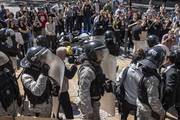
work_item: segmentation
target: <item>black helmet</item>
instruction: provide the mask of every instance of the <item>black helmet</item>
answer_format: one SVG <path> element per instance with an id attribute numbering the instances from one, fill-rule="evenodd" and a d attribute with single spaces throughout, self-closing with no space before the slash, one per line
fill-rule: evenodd
<path id="1" fill-rule="evenodd" d="M 48 41 L 46 36 L 44 35 L 39 35 L 38 37 L 37 35 L 37 40 L 36 41 L 38 46 L 40 46 L 48 48 Z"/>
<path id="2" fill-rule="evenodd" d="M 145 66 L 147 66 L 151 68 L 155 69 L 159 68 L 162 64 L 167 54 L 165 49 L 163 47 L 159 46 L 155 46 L 150 49 L 148 51 L 147 55 L 144 60 L 143 60 L 139 62 Z"/>
<path id="3" fill-rule="evenodd" d="M 26 57 L 23 58 L 20 63 L 21 67 L 26 68 L 32 66 L 30 65 L 34 65 L 37 66 L 41 64 L 40 61 L 39 62 L 41 56 L 46 54 L 48 50 L 47 48 L 39 46 L 35 47 L 33 47 L 29 48 L 26 54 Z"/>
<path id="4" fill-rule="evenodd" d="M 113 37 L 113 32 L 108 30 L 109 31 L 106 31 L 104 35 L 105 37 L 105 43 L 107 47 L 110 46 L 115 46 L 115 43 Z"/>
<path id="5" fill-rule="evenodd" d="M 170 61 L 174 62 L 177 68 L 180 69 L 180 47 L 177 48 L 171 51 L 169 56 L 168 57 L 172 60 Z"/>
<path id="6" fill-rule="evenodd" d="M 4 42 L 6 41 L 8 37 L 11 37 L 11 39 L 15 39 L 15 34 L 13 30 L 11 29 L 6 28 L 2 28 L 1 30 L 0 28 L 0 40 Z"/>
<path id="7" fill-rule="evenodd" d="M 113 32 L 109 30 L 105 32 L 105 41 L 113 41 Z"/>
<path id="8" fill-rule="evenodd" d="M 158 36 L 154 35 L 149 35 L 147 39 L 147 43 L 150 48 L 158 44 L 159 44 L 159 40 Z"/>
<path id="9" fill-rule="evenodd" d="M 107 48 L 106 47 L 103 43 L 97 40 L 92 40 L 94 41 L 90 41 L 86 43 L 83 45 L 83 49 L 88 59 L 95 61 L 97 60 L 96 51 L 99 50 Z"/>
<path id="10" fill-rule="evenodd" d="M 113 37 L 113 32 L 109 30 L 105 32 L 105 42 L 106 46 L 108 49 L 110 54 L 114 56 L 118 56 L 119 54 L 119 47 L 116 43 L 113 38 L 114 36 Z"/>

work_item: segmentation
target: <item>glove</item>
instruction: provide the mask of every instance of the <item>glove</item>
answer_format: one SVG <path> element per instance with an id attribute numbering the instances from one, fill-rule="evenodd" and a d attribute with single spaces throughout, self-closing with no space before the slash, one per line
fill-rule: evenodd
<path id="1" fill-rule="evenodd" d="M 106 92 L 113 92 L 113 81 L 112 80 L 107 80 L 105 83 L 105 87 L 104 85 Z"/>
<path id="2" fill-rule="evenodd" d="M 69 64 L 74 64 L 75 62 L 76 61 L 74 56 L 70 56 L 68 59 Z"/>
<path id="3" fill-rule="evenodd" d="M 51 78 L 50 80 L 51 80 L 52 87 L 52 91 L 51 92 L 53 96 L 58 96 L 60 88 L 60 87 L 57 81 Z"/>
<path id="4" fill-rule="evenodd" d="M 49 65 L 45 64 L 43 64 L 40 69 L 40 71 L 41 71 L 43 75 L 48 76 L 49 69 L 50 69 Z"/>
<path id="5" fill-rule="evenodd" d="M 52 95 L 54 96 L 58 96 L 60 88 L 60 86 L 58 85 L 53 85 L 52 88 Z"/>

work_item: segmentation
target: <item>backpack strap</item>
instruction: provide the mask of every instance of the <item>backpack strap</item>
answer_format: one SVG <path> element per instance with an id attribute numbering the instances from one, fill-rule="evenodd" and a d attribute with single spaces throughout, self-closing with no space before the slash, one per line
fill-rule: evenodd
<path id="1" fill-rule="evenodd" d="M 129 68 L 129 66 L 125 68 L 122 74 L 122 81 L 119 85 L 117 82 L 116 91 L 115 89 L 115 94 L 118 100 L 118 101 L 123 102 L 124 102 L 125 94 L 125 92 L 124 85 L 123 85 L 126 79 Z"/>

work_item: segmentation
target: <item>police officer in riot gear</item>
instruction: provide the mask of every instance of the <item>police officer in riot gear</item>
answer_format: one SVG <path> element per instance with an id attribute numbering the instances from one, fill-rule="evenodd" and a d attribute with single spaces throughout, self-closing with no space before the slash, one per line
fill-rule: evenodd
<path id="1" fill-rule="evenodd" d="M 4 116 L 11 115 L 16 116 L 16 115 L 18 111 L 18 107 L 17 105 L 21 106 L 21 98 L 20 96 L 18 84 L 15 77 L 15 72 L 12 65 L 10 60 L 7 55 L 0 51 L 0 82 L 1 80 L 0 87 L 0 116 Z"/>
<path id="2" fill-rule="evenodd" d="M 171 51 L 170 55 L 168 56 L 166 61 L 164 65 L 165 68 L 162 74 L 162 77 L 165 83 L 163 99 L 162 101 L 164 109 L 165 109 L 167 112 L 169 108 L 175 105 L 178 115 L 178 119 L 180 119 L 180 104 L 179 104 L 180 102 L 178 90 L 180 89 L 180 74 L 179 76 L 180 72 L 179 73 L 180 65 L 180 61 L 179 63 L 180 55 L 180 48 L 178 48 L 176 49 Z"/>
<path id="3" fill-rule="evenodd" d="M 105 44 L 108 49 L 110 54 L 114 56 L 118 56 L 119 54 L 119 48 L 117 44 L 115 43 L 114 39 L 113 32 L 108 30 L 108 31 L 105 32 Z"/>
<path id="4" fill-rule="evenodd" d="M 48 52 L 51 52 L 48 49 L 43 47 L 37 46 L 38 47 L 33 47 L 29 49 L 27 53 L 25 58 L 21 60 L 21 65 L 24 69 L 24 71 L 22 75 L 22 83 L 24 87 L 25 94 L 27 97 L 29 101 L 29 110 L 33 112 L 34 116 L 38 117 L 41 116 L 46 117 L 50 117 L 52 108 L 52 95 L 55 96 L 57 96 L 59 91 L 58 85 L 48 75 L 49 70 L 50 68 L 47 62 L 47 58 Z M 57 86 L 53 85 L 56 84 Z"/>
<path id="5" fill-rule="evenodd" d="M 79 88 L 78 92 L 79 96 L 79 102 L 78 104 L 82 114 L 82 119 L 85 120 L 100 120 L 99 110 L 100 104 L 99 99 L 100 101 L 101 97 L 104 93 L 104 88 L 103 86 L 105 82 L 105 75 L 104 75 L 100 66 L 100 64 L 103 58 L 103 49 L 105 49 L 106 48 L 104 44 L 102 42 L 94 40 L 95 41 L 90 41 L 84 44 L 83 47 L 85 53 L 84 57 L 85 56 L 82 64 L 80 67 L 78 74 L 78 79 Z"/>
<path id="6" fill-rule="evenodd" d="M 117 63 L 117 58 L 116 58 L 119 54 L 119 47 L 116 43 L 114 39 L 114 36 L 112 31 L 108 30 L 109 31 L 106 31 L 103 37 L 104 38 L 104 42 L 107 48 L 107 49 L 104 50 L 104 55 L 103 59 L 101 63 L 101 65 L 103 72 L 107 78 L 107 79 L 111 80 L 115 80 L 116 79 Z M 115 98 L 113 94 L 111 93 L 105 93 L 101 100 L 101 107 L 105 112 L 103 113 L 107 115 L 109 114 L 113 116 L 115 115 Z"/>
<path id="7" fill-rule="evenodd" d="M 15 39 L 15 34 L 13 30 L 8 28 L 4 28 L 0 29 L 0 50 L 5 53 L 9 56 L 11 57 L 15 57 L 18 53 L 17 50 L 18 52 L 17 47 L 17 43 Z"/>
<path id="8" fill-rule="evenodd" d="M 160 43 L 158 36 L 154 35 L 149 35 L 147 39 L 147 43 L 149 47 L 150 48 Z"/>
<path id="9" fill-rule="evenodd" d="M 137 120 L 164 120 L 165 115 L 165 111 L 160 101 L 160 98 L 162 94 L 161 83 L 161 78 L 159 74 L 157 73 L 157 69 L 161 66 L 165 59 L 166 55 L 167 54 L 165 49 L 163 47 L 159 46 L 155 46 L 149 50 L 145 59 L 139 62 L 139 64 L 143 65 L 140 68 L 142 72 L 142 76 L 143 76 L 139 82 L 138 89 L 137 109 Z"/>

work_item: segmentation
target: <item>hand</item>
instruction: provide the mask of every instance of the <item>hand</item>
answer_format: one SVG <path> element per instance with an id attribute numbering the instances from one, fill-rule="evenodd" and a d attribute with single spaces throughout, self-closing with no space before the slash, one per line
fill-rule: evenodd
<path id="1" fill-rule="evenodd" d="M 43 64 L 40 69 L 40 70 L 44 75 L 48 76 L 49 69 L 50 69 L 49 65 L 45 64 Z"/>
<path id="2" fill-rule="evenodd" d="M 106 92 L 113 92 L 113 81 L 111 80 L 107 80 L 105 83 L 105 88 Z"/>

